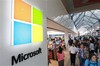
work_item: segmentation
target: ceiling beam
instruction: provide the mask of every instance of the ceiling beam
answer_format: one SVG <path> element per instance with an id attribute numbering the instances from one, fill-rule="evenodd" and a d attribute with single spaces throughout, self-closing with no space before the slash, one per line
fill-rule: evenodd
<path id="1" fill-rule="evenodd" d="M 80 17 L 83 13 L 83 12 L 80 14 L 79 15 L 74 22 L 75 24 L 76 22 Z"/>
<path id="2" fill-rule="evenodd" d="M 90 19 L 86 17 L 90 23 L 94 24 Z"/>
<path id="3" fill-rule="evenodd" d="M 85 25 L 86 23 L 88 26 L 92 26 L 94 24 L 90 25 L 89 22 L 90 21 L 86 21 Z M 84 21 L 85 21 L 85 20 L 84 19 Z"/>
<path id="4" fill-rule="evenodd" d="M 98 21 L 100 19 L 91 11 L 90 11 L 92 15 L 94 15 L 95 16 Z"/>
<path id="5" fill-rule="evenodd" d="M 79 27 L 78 29 L 76 23 L 75 25 L 76 22 L 80 17 L 83 13 L 84 12 L 80 13 L 78 17 L 77 17 L 75 21 L 74 22 L 73 17 L 75 16 L 71 17 L 74 25 L 78 31 Z"/>
<path id="6" fill-rule="evenodd" d="M 81 21 L 78 25 L 77 23 L 77 28 L 79 29 L 83 24 Z"/>
<path id="7" fill-rule="evenodd" d="M 63 18 L 63 17 L 64 16 L 60 16 L 60 18 L 56 21 L 61 22 Z"/>
<path id="8" fill-rule="evenodd" d="M 84 14 L 77 23 L 76 25 L 80 23 L 80 21 L 84 18 L 85 14 L 84 12 Z"/>
<path id="9" fill-rule="evenodd" d="M 81 24 L 82 24 L 83 18 L 75 25 L 77 26 Z M 77 27 L 78 29 L 80 28 L 78 27 Z"/>
<path id="10" fill-rule="evenodd" d="M 87 17 L 89 23 L 90 22 L 92 25 L 88 28 L 91 28 L 91 26 L 95 26 L 96 22 L 97 23 L 99 22 L 97 21 L 94 23 L 88 18 Z"/>
<path id="11" fill-rule="evenodd" d="M 84 16 L 89 17 L 97 20 L 97 18 L 86 15 Z"/>

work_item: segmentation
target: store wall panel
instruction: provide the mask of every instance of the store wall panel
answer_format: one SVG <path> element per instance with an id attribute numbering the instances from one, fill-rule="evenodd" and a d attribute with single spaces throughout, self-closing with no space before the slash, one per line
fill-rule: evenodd
<path id="1" fill-rule="evenodd" d="M 15 45 L 12 45 L 13 38 L 12 37 L 13 33 L 12 30 L 14 29 L 12 25 L 13 25 L 13 20 L 12 20 L 14 16 L 12 16 L 13 14 L 13 7 L 14 3 L 13 5 L 14 1 L 13 3 L 14 0 L 0 0 L 0 66 L 46 66 L 48 65 L 47 58 L 47 44 L 46 39 L 47 41 L 46 28 L 47 28 L 46 25 L 46 19 L 45 15 L 44 10 L 41 9 L 44 9 L 38 6 L 38 10 L 39 8 L 43 13 L 43 23 L 42 28 L 44 29 L 40 31 L 42 32 L 43 30 L 43 40 L 42 42 L 30 43 L 28 41 L 28 44 L 24 44 L 13 46 Z M 12 56 L 14 61 L 14 58 L 17 59 L 19 56 L 24 57 L 25 55 L 26 59 L 25 57 L 23 61 L 22 62 L 22 58 L 17 60 L 21 60 L 21 62 L 18 62 L 16 63 L 13 61 L 12 60 Z M 26 23 L 30 23 L 30 19 L 23 20 L 23 17 L 22 20 L 22 21 L 26 21 Z M 26 55 L 31 53 L 33 52 L 34 56 L 28 57 L 30 55 Z M 28 30 L 25 29 L 26 32 L 23 34 L 27 33 Z M 42 3 L 46 1 L 44 1 L 39 2 Z M 31 6 L 34 4 L 27 3 L 30 4 Z M 24 27 L 27 25 L 25 24 L 26 25 L 22 27 Z M 30 0 L 26 1 L 28 2 Z M 28 26 L 29 28 L 31 27 L 29 26 Z M 21 28 L 19 27 L 18 27 L 19 29 Z M 11 62 L 14 62 L 14 65 L 13 63 Z M 20 18 L 15 18 L 18 19 Z M 23 15 L 25 15 L 24 13 Z M 20 16 L 22 17 L 22 15 Z M 21 38 L 21 35 L 20 36 Z"/>

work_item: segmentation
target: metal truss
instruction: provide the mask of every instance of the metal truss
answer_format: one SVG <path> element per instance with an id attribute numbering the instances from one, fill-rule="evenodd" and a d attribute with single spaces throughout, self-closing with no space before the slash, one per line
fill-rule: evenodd
<path id="1" fill-rule="evenodd" d="M 70 17 L 67 17 L 67 15 L 63 15 L 58 17 L 59 18 L 55 18 L 58 23 L 63 25 L 63 26 L 67 27 L 71 26 L 73 29 L 73 24 L 75 26 L 78 31 L 82 26 L 88 25 L 84 28 L 90 29 L 88 28 L 91 28 L 92 25 L 92 27 L 95 26 L 98 22 L 100 25 L 100 16 L 99 18 L 100 14 L 100 10 L 96 11 L 97 10 L 93 10 L 89 11 L 77 13 L 73 13 L 68 15 Z"/>

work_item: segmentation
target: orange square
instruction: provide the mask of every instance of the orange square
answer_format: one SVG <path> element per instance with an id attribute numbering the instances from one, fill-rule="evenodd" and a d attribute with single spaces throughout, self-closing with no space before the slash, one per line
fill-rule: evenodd
<path id="1" fill-rule="evenodd" d="M 23 1 L 24 0 L 14 0 L 14 19 L 20 20 L 28 22 L 31 22 L 31 6 Z"/>

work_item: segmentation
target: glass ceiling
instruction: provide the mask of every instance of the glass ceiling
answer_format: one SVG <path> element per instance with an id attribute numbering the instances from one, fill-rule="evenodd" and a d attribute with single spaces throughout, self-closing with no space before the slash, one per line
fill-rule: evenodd
<path id="1" fill-rule="evenodd" d="M 82 29 L 85 29 L 85 31 L 88 30 L 92 29 L 90 28 L 94 28 L 98 26 L 99 26 L 100 22 L 99 24 L 100 18 L 100 10 L 98 9 L 95 10 L 87 11 L 86 12 L 74 13 L 67 15 L 62 15 L 55 18 L 54 17 L 54 21 L 55 21 L 60 24 L 72 30 L 74 29 L 74 26 L 77 30 L 78 31 Z"/>

